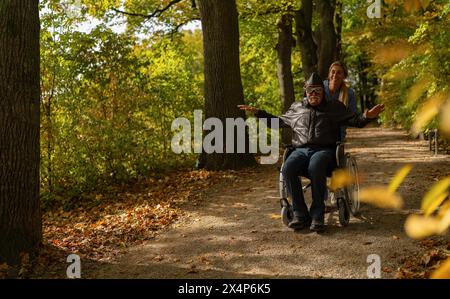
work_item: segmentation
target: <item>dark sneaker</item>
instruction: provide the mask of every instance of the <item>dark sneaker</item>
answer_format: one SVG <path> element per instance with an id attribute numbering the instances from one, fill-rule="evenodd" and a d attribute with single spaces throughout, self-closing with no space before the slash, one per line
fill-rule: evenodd
<path id="1" fill-rule="evenodd" d="M 302 229 L 307 227 L 310 226 L 311 222 L 312 221 L 308 218 L 301 217 L 297 216 L 294 215 L 293 219 L 292 220 L 288 225 L 289 228 L 294 229 Z"/>
<path id="2" fill-rule="evenodd" d="M 319 232 L 323 232 L 325 230 L 325 226 L 323 221 L 315 221 L 313 220 L 310 226 L 310 230 L 312 231 Z"/>

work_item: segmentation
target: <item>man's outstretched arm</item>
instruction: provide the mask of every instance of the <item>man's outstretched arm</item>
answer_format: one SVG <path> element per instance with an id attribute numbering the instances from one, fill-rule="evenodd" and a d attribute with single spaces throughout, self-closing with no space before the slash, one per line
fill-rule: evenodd
<path id="1" fill-rule="evenodd" d="M 261 109 L 256 108 L 251 106 L 243 105 L 238 105 L 238 107 L 242 110 L 247 111 L 251 113 L 253 113 L 254 116 L 258 118 L 263 118 L 268 119 L 267 122 L 268 127 L 270 127 L 271 123 L 269 120 L 269 119 L 276 118 L 279 120 L 279 126 L 282 127 L 291 127 L 286 123 L 282 120 L 282 119 L 267 112 Z"/>

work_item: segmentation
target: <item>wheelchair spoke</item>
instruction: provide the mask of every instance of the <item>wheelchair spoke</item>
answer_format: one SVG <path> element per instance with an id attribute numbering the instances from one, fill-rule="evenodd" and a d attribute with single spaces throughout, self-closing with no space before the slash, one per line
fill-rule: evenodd
<path id="1" fill-rule="evenodd" d="M 353 157 L 349 157 L 347 165 L 348 170 L 350 175 L 354 177 L 355 181 L 352 185 L 348 187 L 349 205 L 351 209 L 352 214 L 357 214 L 359 210 L 360 205 L 359 198 L 359 186 L 358 171 L 356 161 Z"/>

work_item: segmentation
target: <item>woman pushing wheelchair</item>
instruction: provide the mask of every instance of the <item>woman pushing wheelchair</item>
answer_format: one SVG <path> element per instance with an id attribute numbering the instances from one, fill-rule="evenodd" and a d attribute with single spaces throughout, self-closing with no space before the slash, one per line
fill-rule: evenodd
<path id="1" fill-rule="evenodd" d="M 384 105 L 380 104 L 360 115 L 350 110 L 340 101 L 326 99 L 324 83 L 318 74 L 313 73 L 305 84 L 306 97 L 298 102 L 294 102 L 286 113 L 278 117 L 256 108 L 244 105 L 239 105 L 240 109 L 249 111 L 259 118 L 279 118 L 280 127 L 289 127 L 293 130 L 292 143 L 294 149 L 284 163 L 282 173 L 285 180 L 287 190 L 292 199 L 293 217 L 288 226 L 293 229 L 301 229 L 309 227 L 313 231 L 321 232 L 325 229 L 324 221 L 325 207 L 324 198 L 327 191 L 326 187 L 327 174 L 337 166 L 335 156 L 336 144 L 341 138 L 340 126 L 363 127 L 378 116 L 384 109 Z M 312 203 L 309 210 L 305 202 L 300 179 L 301 174 L 311 179 Z"/>

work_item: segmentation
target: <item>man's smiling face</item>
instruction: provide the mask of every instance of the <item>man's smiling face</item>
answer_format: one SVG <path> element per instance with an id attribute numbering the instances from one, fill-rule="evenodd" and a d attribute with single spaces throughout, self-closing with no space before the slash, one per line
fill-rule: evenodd
<path id="1" fill-rule="evenodd" d="M 324 91 L 322 86 L 320 85 L 310 85 L 306 87 L 306 91 L 308 102 L 311 106 L 315 106 L 320 105 L 321 102 L 323 97 Z"/>

